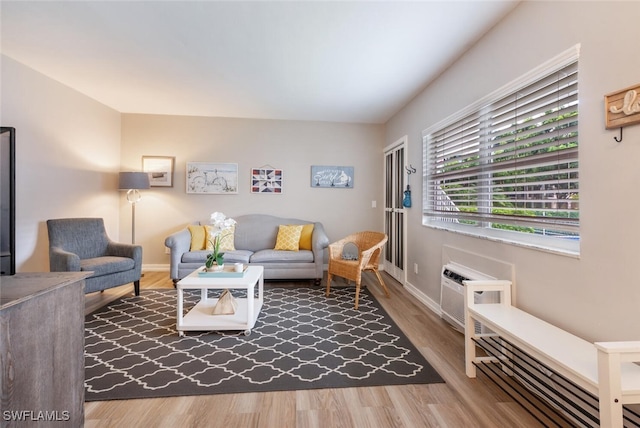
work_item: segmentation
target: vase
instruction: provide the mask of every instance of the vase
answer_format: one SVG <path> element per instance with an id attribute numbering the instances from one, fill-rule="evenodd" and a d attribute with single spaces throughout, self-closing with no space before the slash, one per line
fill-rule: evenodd
<path id="1" fill-rule="evenodd" d="M 219 272 L 223 270 L 224 268 L 224 264 L 218 265 L 219 264 L 214 264 L 210 267 L 207 267 L 205 268 L 207 272 Z"/>

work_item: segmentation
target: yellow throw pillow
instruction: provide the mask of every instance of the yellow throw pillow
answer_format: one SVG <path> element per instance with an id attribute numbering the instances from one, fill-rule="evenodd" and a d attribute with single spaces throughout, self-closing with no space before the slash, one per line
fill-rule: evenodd
<path id="1" fill-rule="evenodd" d="M 191 234 L 191 240 L 190 251 L 196 251 L 205 249 L 206 244 L 206 240 L 207 234 L 204 226 L 198 225 L 189 225 L 188 228 Z"/>
<path id="2" fill-rule="evenodd" d="M 280 225 L 279 228 L 275 248 L 277 250 L 298 251 L 299 249 L 300 236 L 302 231 L 303 225 Z"/>
<path id="3" fill-rule="evenodd" d="M 234 241 L 235 225 L 230 228 L 223 230 L 220 234 L 221 238 L 220 251 L 235 251 Z M 213 245 L 214 233 L 217 231 L 214 227 L 206 225 L 205 227 L 207 231 L 206 244 L 206 250 L 213 250 Z"/>
<path id="4" fill-rule="evenodd" d="M 299 250 L 312 250 L 312 236 L 314 228 L 314 224 L 313 223 L 307 224 L 303 226 L 300 239 L 299 246 Z"/>
<path id="5" fill-rule="evenodd" d="M 221 251 L 235 251 L 234 240 L 235 228 L 235 224 L 230 228 L 222 231 L 221 236 L 221 243 L 220 247 Z"/>

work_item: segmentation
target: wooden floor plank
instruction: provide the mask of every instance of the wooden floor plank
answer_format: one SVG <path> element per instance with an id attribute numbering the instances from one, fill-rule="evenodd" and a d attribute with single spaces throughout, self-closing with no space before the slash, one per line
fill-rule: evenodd
<path id="1" fill-rule="evenodd" d="M 525 410 L 491 382 L 481 377 L 470 379 L 464 374 L 464 341 L 462 335 L 420 303 L 397 282 L 383 272 L 384 279 L 392 296 L 387 299 L 378 287 L 374 276 L 367 272 L 363 281 L 406 335 L 445 380 L 444 384 L 414 385 L 233 394 L 93 402 L 85 403 L 85 428 L 118 427 L 210 427 L 339 428 L 367 427 L 372 428 L 457 427 L 538 427 L 542 425 L 528 414 Z M 124 295 L 133 294 L 132 284 L 101 292 L 86 295 L 85 314 L 89 313 Z M 141 282 L 142 294 L 145 289 L 174 288 L 166 272 L 146 272 Z M 295 282 L 278 282 L 278 285 L 296 286 Z"/>

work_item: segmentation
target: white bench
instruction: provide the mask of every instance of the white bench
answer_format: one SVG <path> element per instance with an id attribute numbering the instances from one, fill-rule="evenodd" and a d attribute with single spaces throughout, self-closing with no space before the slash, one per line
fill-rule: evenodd
<path id="1" fill-rule="evenodd" d="M 493 357 L 476 356 L 477 346 L 475 342 L 484 335 L 476 332 L 476 321 L 521 349 L 526 353 L 564 376 L 571 382 L 598 397 L 600 422 L 602 427 L 623 427 L 623 404 L 640 403 L 640 366 L 634 363 L 640 362 L 640 341 L 624 342 L 602 342 L 590 343 L 531 315 L 511 305 L 511 281 L 465 281 L 465 345 L 466 375 L 471 378 L 476 378 L 476 364 L 487 360 L 498 361 Z M 480 291 L 497 291 L 500 295 L 500 303 L 475 303 L 474 293 Z M 509 369 L 503 366 L 508 374 Z"/>

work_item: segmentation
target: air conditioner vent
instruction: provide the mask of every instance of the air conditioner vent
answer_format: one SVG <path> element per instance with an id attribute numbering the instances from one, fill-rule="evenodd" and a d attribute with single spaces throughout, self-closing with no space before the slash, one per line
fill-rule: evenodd
<path id="1" fill-rule="evenodd" d="M 464 332 L 464 286 L 463 281 L 468 280 L 495 280 L 496 278 L 490 276 L 476 271 L 465 266 L 454 263 L 448 263 L 442 267 L 441 284 L 441 299 L 440 304 L 443 318 L 459 331 Z M 476 303 L 499 303 L 499 292 L 480 292 L 475 294 L 474 298 Z M 484 332 L 479 324 L 476 322 L 476 333 Z"/>

